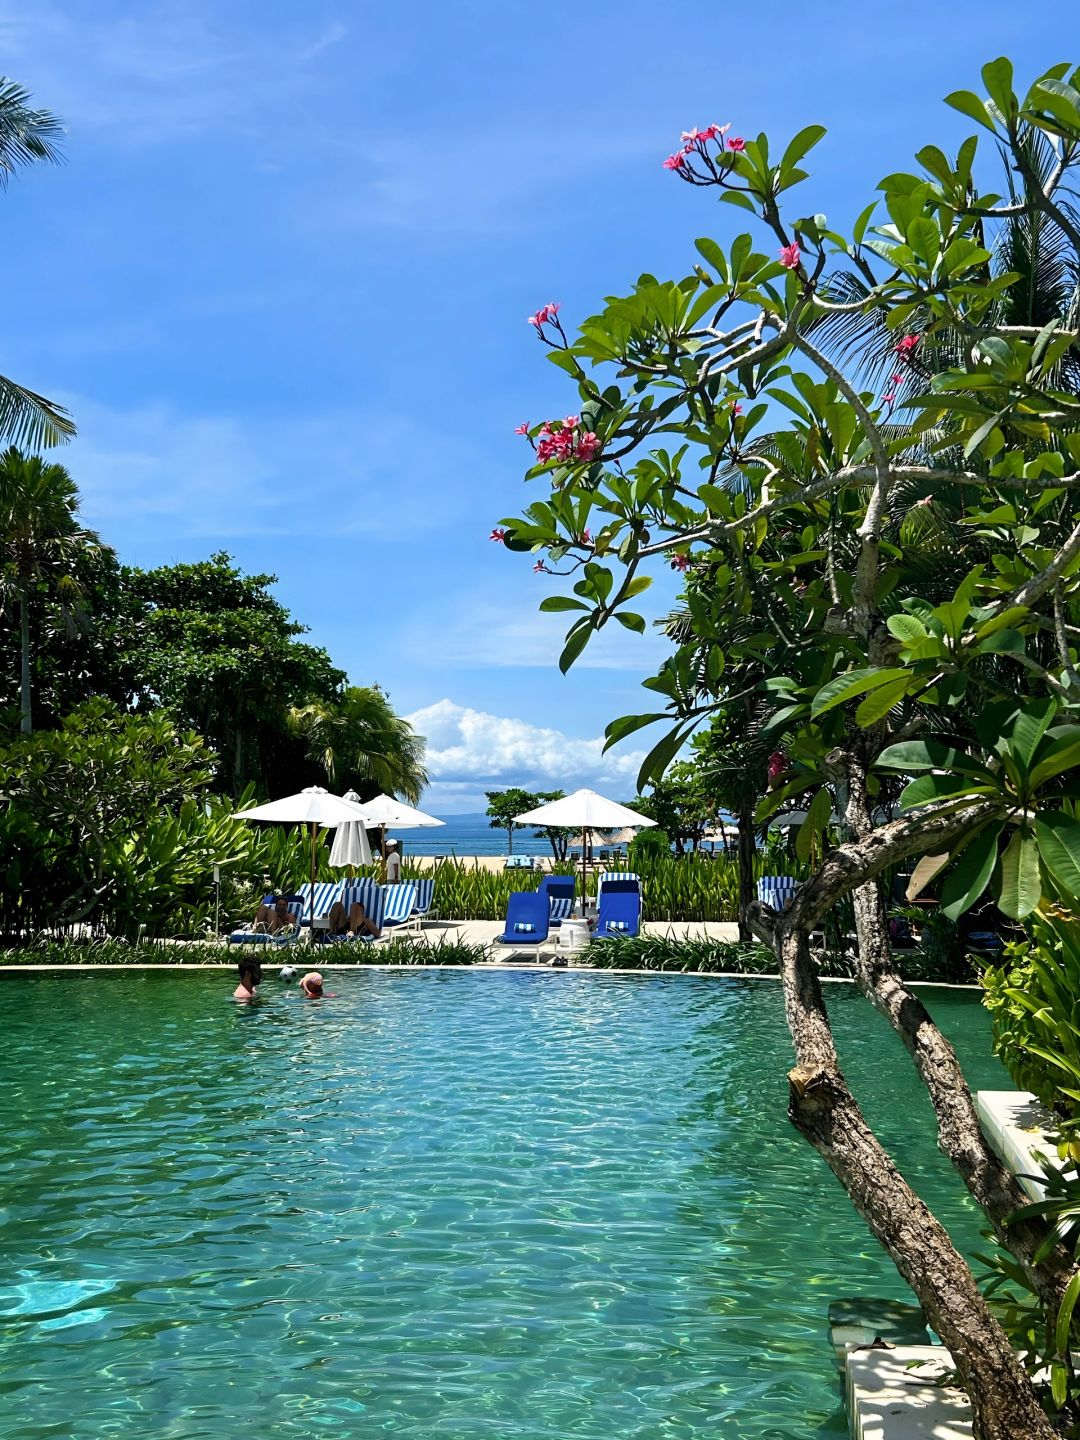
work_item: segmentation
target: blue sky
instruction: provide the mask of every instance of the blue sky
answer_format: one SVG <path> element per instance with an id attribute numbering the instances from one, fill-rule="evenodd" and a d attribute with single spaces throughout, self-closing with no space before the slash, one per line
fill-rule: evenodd
<path id="1" fill-rule="evenodd" d="M 658 636 L 610 635 L 564 679 L 555 667 L 563 625 L 535 608 L 552 583 L 486 539 L 494 521 L 525 503 L 523 443 L 513 427 L 575 408 L 569 384 L 547 361 L 524 319 L 543 301 L 559 300 L 570 323 L 643 272 L 686 274 L 695 235 L 729 235 L 740 216 L 660 169 L 683 127 L 731 121 L 736 132 L 788 135 L 814 120 L 829 127 L 799 208 L 826 212 L 842 229 L 886 174 L 928 141 L 953 143 L 972 127 L 939 103 L 954 88 L 977 88 L 980 64 L 1007 52 L 1024 77 L 1070 55 L 1048 37 L 1068 34 L 1073 5 L 1022 6 L 991 0 L 869 9 L 863 4 L 659 7 L 636 0 L 366 4 L 324 0 L 164 4 L 0 2 L 0 67 L 67 122 L 66 166 L 27 173 L 2 198 L 7 275 L 4 326 L 6 372 L 71 406 L 81 433 L 63 456 L 84 493 L 84 513 L 126 561 L 149 566 L 229 549 L 244 568 L 278 574 L 278 594 L 357 684 L 378 681 L 431 739 L 433 810 L 478 809 L 485 786 L 593 784 L 617 796 L 632 793 L 637 756 L 629 747 L 601 760 L 599 737 L 611 717 L 645 707 L 639 685 L 665 652 Z"/>

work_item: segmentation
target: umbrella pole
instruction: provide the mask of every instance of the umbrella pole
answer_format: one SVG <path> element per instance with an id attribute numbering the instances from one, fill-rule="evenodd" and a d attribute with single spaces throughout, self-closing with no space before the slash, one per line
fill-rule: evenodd
<path id="1" fill-rule="evenodd" d="M 585 847 L 586 837 L 586 832 L 584 828 L 582 830 L 582 914 L 584 918 L 587 914 L 587 895 L 586 872 L 586 851 Z"/>
<path id="2" fill-rule="evenodd" d="M 310 907 L 309 926 L 309 944 L 314 945 L 315 934 L 314 925 L 314 903 L 316 879 L 316 851 L 317 823 L 311 822 L 311 840 L 310 863 L 311 883 L 309 903 Z"/>

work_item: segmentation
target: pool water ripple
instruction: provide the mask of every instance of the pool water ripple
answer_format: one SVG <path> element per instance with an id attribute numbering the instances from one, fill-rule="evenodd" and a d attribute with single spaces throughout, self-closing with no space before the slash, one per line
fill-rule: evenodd
<path id="1" fill-rule="evenodd" d="M 335 975 L 335 998 L 313 1003 L 269 980 L 258 1006 L 236 1008 L 222 974 L 112 974 L 3 977 L 8 1023 L 1 1069 L 9 1120 L 0 1170 L 0 1428 L 20 1437 L 318 1440 L 368 1437 L 677 1440 L 730 1436 L 804 1440 L 845 1434 L 824 1320 L 830 1299 L 858 1293 L 903 1296 L 903 1287 L 826 1170 L 784 1120 L 785 1077 L 791 1058 L 777 988 L 760 982 L 533 973 Z M 845 1069 L 901 1166 L 969 1252 L 978 1242 L 978 1215 L 934 1146 L 930 1112 L 902 1048 L 860 1000 L 839 987 L 829 993 Z M 988 1051 L 986 1018 L 971 997 L 948 994 L 933 1003 L 976 1083 L 1001 1083 Z"/>

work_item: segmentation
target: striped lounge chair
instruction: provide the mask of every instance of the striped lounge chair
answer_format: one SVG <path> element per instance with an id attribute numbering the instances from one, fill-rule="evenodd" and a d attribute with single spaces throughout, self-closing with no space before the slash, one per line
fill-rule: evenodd
<path id="1" fill-rule="evenodd" d="M 414 913 L 416 897 L 416 883 L 411 881 L 387 885 L 384 889 L 384 910 L 381 924 L 383 936 L 389 930 L 414 927 L 418 924 Z"/>
<path id="2" fill-rule="evenodd" d="M 341 899 L 346 881 L 332 881 L 316 882 L 313 894 L 311 882 L 303 883 L 297 891 L 303 902 L 301 917 L 301 925 L 310 926 L 313 918 L 320 918 L 328 915 L 335 902 Z"/>
<path id="3" fill-rule="evenodd" d="M 247 927 L 231 932 L 227 940 L 227 944 L 254 944 L 284 946 L 297 942 L 300 935 L 299 923 L 293 931 L 283 934 L 273 935 Z M 286 897 L 289 911 L 299 922 L 303 900 L 299 894 Z M 263 896 L 262 904 L 273 904 L 276 898 L 274 894 Z"/>
<path id="4" fill-rule="evenodd" d="M 377 928 L 381 928 L 383 922 L 384 888 L 374 878 L 366 877 L 359 879 L 345 882 L 341 898 L 347 917 L 353 904 L 357 902 L 361 904 L 367 917 Z M 365 934 L 355 937 L 347 934 L 330 937 L 333 941 L 351 941 L 358 939 L 366 943 L 373 943 L 376 937 Z"/>
<path id="5" fill-rule="evenodd" d="M 435 921 L 438 917 L 438 911 L 433 908 L 434 888 L 434 878 L 423 878 L 415 881 L 416 893 L 412 916 L 420 928 L 428 920 Z"/>
<path id="6" fill-rule="evenodd" d="M 761 903 L 769 906 L 775 911 L 780 912 L 788 908 L 795 896 L 799 883 L 794 877 L 780 876 L 765 876 L 757 881 L 757 897 Z"/>

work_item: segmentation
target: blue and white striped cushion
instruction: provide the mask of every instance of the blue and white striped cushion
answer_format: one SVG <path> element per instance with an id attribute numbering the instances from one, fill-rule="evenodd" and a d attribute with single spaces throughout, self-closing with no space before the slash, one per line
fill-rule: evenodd
<path id="1" fill-rule="evenodd" d="M 534 924 L 530 922 L 516 922 L 513 927 L 513 933 L 518 934 L 531 934 L 535 932 L 536 928 Z"/>
<path id="2" fill-rule="evenodd" d="M 433 904 L 434 878 L 426 878 L 415 881 L 416 895 L 413 915 L 421 917 L 427 914 Z"/>
<path id="3" fill-rule="evenodd" d="M 637 882 L 640 886 L 640 876 L 634 872 L 622 871 L 606 871 L 601 873 L 599 880 L 600 888 L 609 882 Z"/>
<path id="4" fill-rule="evenodd" d="M 778 911 L 786 909 L 795 896 L 799 883 L 794 877 L 778 876 L 766 876 L 757 881 L 757 893 L 759 901 Z"/>
<path id="5" fill-rule="evenodd" d="M 574 896 L 555 896 L 549 897 L 549 911 L 551 923 L 558 925 L 564 920 L 571 917 L 574 906 Z"/>
<path id="6" fill-rule="evenodd" d="M 410 881 L 385 886 L 385 907 L 382 923 L 383 927 L 400 925 L 408 919 L 413 911 L 416 895 L 416 884 Z"/>
<path id="7" fill-rule="evenodd" d="M 328 915 L 334 903 L 339 899 L 345 882 L 341 881 L 316 882 L 312 898 L 312 887 L 310 882 L 301 885 L 298 891 L 303 901 L 303 924 L 311 924 L 312 915 L 318 917 Z M 309 907 L 309 897 L 313 899 L 313 905 Z"/>

